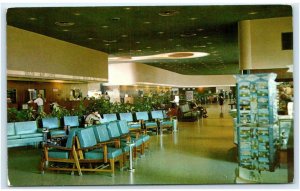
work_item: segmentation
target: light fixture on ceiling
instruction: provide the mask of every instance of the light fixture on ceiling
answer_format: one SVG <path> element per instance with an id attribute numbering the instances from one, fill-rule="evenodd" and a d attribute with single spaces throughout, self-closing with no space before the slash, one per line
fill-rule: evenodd
<path id="1" fill-rule="evenodd" d="M 162 11 L 158 13 L 160 16 L 173 16 L 179 13 L 178 11 L 174 10 L 165 10 L 167 11 Z"/>
<path id="2" fill-rule="evenodd" d="M 251 15 L 254 15 L 258 13 L 259 12 L 252 11 L 254 12 L 250 12 L 247 14 Z"/>
<path id="3" fill-rule="evenodd" d="M 120 36 L 124 38 L 128 37 L 128 35 L 124 34 Z"/>
<path id="4" fill-rule="evenodd" d="M 34 17 L 29 17 L 31 18 L 27 18 L 32 21 L 34 21 L 38 19 Z"/>
<path id="5" fill-rule="evenodd" d="M 182 45 L 178 44 L 175 46 L 179 47 Z"/>
<path id="6" fill-rule="evenodd" d="M 288 68 L 287 72 L 293 73 L 293 65 L 287 65 Z"/>
<path id="7" fill-rule="evenodd" d="M 197 20 L 199 18 L 193 17 L 191 18 L 188 19 L 190 20 Z"/>
<path id="8" fill-rule="evenodd" d="M 88 40 L 93 40 L 94 38 L 93 37 L 89 37 Z"/>
<path id="9" fill-rule="evenodd" d="M 59 21 L 55 22 L 56 25 L 64 27 L 72 26 L 76 23 L 73 22 L 63 21 Z"/>
<path id="10" fill-rule="evenodd" d="M 103 40 L 103 42 L 108 43 L 116 43 L 118 41 L 116 40 Z"/>
<path id="11" fill-rule="evenodd" d="M 172 41 L 175 40 L 171 38 L 167 40 Z"/>
<path id="12" fill-rule="evenodd" d="M 130 7 L 126 7 L 123 9 L 127 10 L 131 10 L 131 8 Z"/>
<path id="13" fill-rule="evenodd" d="M 121 51 L 124 49 L 120 48 L 117 50 Z"/>
<path id="14" fill-rule="evenodd" d="M 110 20 L 115 21 L 120 21 L 120 18 L 118 17 L 114 17 Z"/>
<path id="15" fill-rule="evenodd" d="M 138 41 L 134 42 L 137 44 L 140 44 L 140 42 Z"/>
<path id="16" fill-rule="evenodd" d="M 205 29 L 199 28 L 196 30 L 200 32 L 204 30 Z"/>
<path id="17" fill-rule="evenodd" d="M 104 45 L 108 46 L 111 44 L 107 43 Z"/>
<path id="18" fill-rule="evenodd" d="M 184 33 L 186 34 L 181 34 L 180 36 L 185 38 L 190 37 L 196 36 L 198 34 L 194 33 Z"/>
<path id="19" fill-rule="evenodd" d="M 145 48 L 150 49 L 152 48 L 149 46 Z"/>
<path id="20" fill-rule="evenodd" d="M 101 28 L 106 29 L 109 27 L 107 25 L 103 25 L 102 27 L 101 25 Z"/>
<path id="21" fill-rule="evenodd" d="M 163 31 L 159 31 L 158 34 L 160 34 L 160 35 L 165 33 Z"/>
<path id="22" fill-rule="evenodd" d="M 205 39 L 206 39 L 209 37 L 207 36 L 202 37 Z"/>
<path id="23" fill-rule="evenodd" d="M 66 32 L 70 31 L 68 29 L 63 29 L 62 31 Z"/>
<path id="24" fill-rule="evenodd" d="M 82 14 L 78 12 L 77 12 L 75 13 L 74 14 L 74 15 L 79 16 Z"/>
<path id="25" fill-rule="evenodd" d="M 147 21 L 145 21 L 144 24 L 151 24 L 151 22 Z"/>

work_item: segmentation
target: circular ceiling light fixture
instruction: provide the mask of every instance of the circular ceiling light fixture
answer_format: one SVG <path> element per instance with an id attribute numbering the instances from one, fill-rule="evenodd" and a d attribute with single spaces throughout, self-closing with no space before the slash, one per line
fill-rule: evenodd
<path id="1" fill-rule="evenodd" d="M 178 11 L 174 10 L 168 10 L 164 11 L 157 13 L 161 16 L 173 16 L 179 13 Z"/>
<path id="2" fill-rule="evenodd" d="M 151 22 L 147 21 L 145 21 L 144 24 L 151 24 Z"/>
<path id="3" fill-rule="evenodd" d="M 188 52 L 178 52 L 176 53 L 172 53 L 167 56 L 170 57 L 181 58 L 184 57 L 190 57 L 194 55 L 194 53 Z"/>
<path id="4" fill-rule="evenodd" d="M 93 40 L 94 38 L 93 37 L 89 37 L 88 40 Z"/>
<path id="5" fill-rule="evenodd" d="M 103 42 L 108 43 L 116 43 L 118 41 L 116 40 L 103 40 Z"/>
<path id="6" fill-rule="evenodd" d="M 100 26 L 104 29 L 107 29 L 109 27 L 106 25 Z"/>
<path id="7" fill-rule="evenodd" d="M 81 15 L 81 13 L 77 12 L 73 14 L 77 16 Z"/>
<path id="8" fill-rule="evenodd" d="M 124 34 L 120 36 L 124 38 L 128 37 L 128 35 Z"/>
<path id="9" fill-rule="evenodd" d="M 200 32 L 204 30 L 205 29 L 199 28 L 196 30 Z"/>
<path id="10" fill-rule="evenodd" d="M 31 18 L 27 18 L 32 21 L 34 21 L 38 19 L 34 17 L 29 17 Z"/>
<path id="11" fill-rule="evenodd" d="M 76 23 L 73 22 L 63 21 L 59 21 L 55 22 L 56 25 L 64 27 L 72 26 Z"/>
<path id="12" fill-rule="evenodd" d="M 191 18 L 188 19 L 190 20 L 197 20 L 199 18 L 193 17 Z"/>
<path id="13" fill-rule="evenodd" d="M 255 11 L 247 13 L 250 15 L 254 15 L 258 13 L 259 12 L 253 12 Z"/>
<path id="14" fill-rule="evenodd" d="M 187 33 L 179 35 L 184 38 L 196 36 L 198 34 L 194 33 Z"/>
<path id="15" fill-rule="evenodd" d="M 65 29 L 61 31 L 67 32 L 70 30 L 67 29 Z"/>
<path id="16" fill-rule="evenodd" d="M 114 17 L 110 20 L 115 21 L 120 21 L 120 18 L 118 17 Z"/>
<path id="17" fill-rule="evenodd" d="M 163 31 L 159 31 L 159 32 L 157 33 L 161 35 L 165 33 Z"/>

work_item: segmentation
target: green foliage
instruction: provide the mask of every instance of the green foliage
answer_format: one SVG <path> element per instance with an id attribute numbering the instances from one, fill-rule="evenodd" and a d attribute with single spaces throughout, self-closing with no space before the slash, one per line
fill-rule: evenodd
<path id="1" fill-rule="evenodd" d="M 91 100 L 89 104 L 86 109 L 87 113 L 91 113 L 92 111 L 93 110 L 99 111 L 98 112 L 103 114 L 107 113 L 111 113 L 111 103 L 107 100 L 103 99 L 105 98 L 101 98 L 96 100 Z"/>
<path id="2" fill-rule="evenodd" d="M 75 107 L 75 108 L 71 110 L 70 115 L 77 116 L 82 116 L 86 114 L 86 107 L 84 105 L 83 101 L 80 101 L 79 105 Z"/>
<path id="3" fill-rule="evenodd" d="M 60 119 L 61 118 L 65 116 L 70 116 L 70 112 L 64 107 L 61 106 L 56 103 L 53 105 L 53 109 L 52 111 L 49 115 L 49 117 L 56 117 Z"/>
<path id="4" fill-rule="evenodd" d="M 30 108 L 22 110 L 18 110 L 15 108 L 8 108 L 7 111 L 7 118 L 8 122 L 16 122 L 27 121 L 31 121 L 35 120 L 35 116 L 34 111 L 32 107 L 30 107 Z"/>

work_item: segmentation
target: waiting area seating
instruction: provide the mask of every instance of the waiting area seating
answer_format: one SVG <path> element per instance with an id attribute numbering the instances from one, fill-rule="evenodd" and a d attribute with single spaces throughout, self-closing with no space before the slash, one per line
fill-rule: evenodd
<path id="1" fill-rule="evenodd" d="M 187 103 L 183 105 L 181 105 L 179 106 L 180 116 L 179 114 L 179 119 L 182 121 L 196 121 L 199 114 L 196 112 L 198 111 L 196 111 L 191 108 L 190 107 L 188 103 Z"/>
<path id="2" fill-rule="evenodd" d="M 156 120 L 158 124 L 160 134 L 161 133 L 163 133 L 163 130 L 168 130 L 172 131 L 173 127 L 173 121 L 170 119 L 165 117 L 162 110 L 158 110 L 154 111 L 151 111 L 152 118 Z"/>
<path id="3" fill-rule="evenodd" d="M 7 146 L 8 148 L 22 146 L 33 145 L 37 146 L 42 140 L 43 142 L 43 134 L 42 132 L 38 130 L 37 123 L 36 121 L 27 121 L 25 122 L 19 122 L 7 123 Z"/>
<path id="4" fill-rule="evenodd" d="M 66 135 L 66 131 L 63 129 L 61 127 L 59 119 L 57 117 L 54 117 L 50 118 L 42 118 L 42 124 L 43 128 L 48 129 L 50 131 L 50 135 L 51 137 L 60 136 L 64 136 Z"/>

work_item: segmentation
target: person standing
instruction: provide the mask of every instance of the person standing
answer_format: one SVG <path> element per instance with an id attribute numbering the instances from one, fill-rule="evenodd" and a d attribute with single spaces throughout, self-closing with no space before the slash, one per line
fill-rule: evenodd
<path id="1" fill-rule="evenodd" d="M 38 98 L 37 98 L 33 101 L 31 100 L 27 103 L 32 103 L 32 102 L 37 104 L 38 108 L 38 114 L 41 114 L 39 113 L 44 112 L 44 99 L 43 99 L 41 94 L 38 94 Z"/>
<path id="2" fill-rule="evenodd" d="M 223 108 L 224 100 L 224 94 L 221 92 L 219 95 L 219 100 L 218 98 L 219 104 L 221 107 L 221 113 L 223 113 L 222 108 Z"/>

